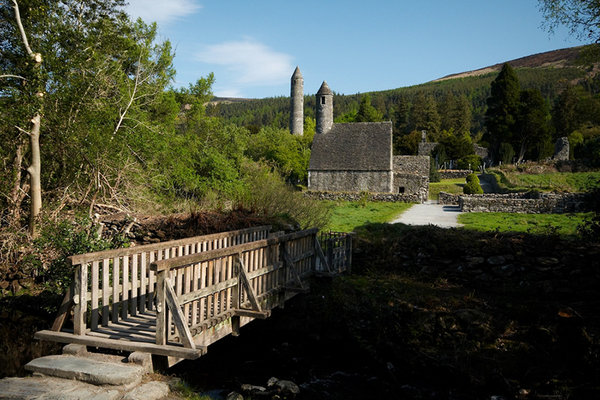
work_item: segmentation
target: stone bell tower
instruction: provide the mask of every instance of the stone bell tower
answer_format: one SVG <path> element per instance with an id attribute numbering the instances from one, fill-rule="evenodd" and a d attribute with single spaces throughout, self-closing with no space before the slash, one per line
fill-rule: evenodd
<path id="1" fill-rule="evenodd" d="M 303 78 L 298 66 L 296 68 L 291 78 L 291 91 L 290 98 L 291 96 L 290 117 L 290 132 L 294 135 L 303 136 L 304 117 L 304 113 L 303 109 L 304 105 L 303 84 Z"/>
<path id="2" fill-rule="evenodd" d="M 333 127 L 333 94 L 325 80 L 322 84 L 316 95 L 316 133 L 321 134 L 328 132 Z"/>

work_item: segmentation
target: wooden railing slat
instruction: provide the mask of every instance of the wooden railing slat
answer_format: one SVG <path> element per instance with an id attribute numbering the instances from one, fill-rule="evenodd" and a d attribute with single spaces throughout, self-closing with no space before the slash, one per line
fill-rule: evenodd
<path id="1" fill-rule="evenodd" d="M 262 226 L 243 229 L 234 231 L 224 232 L 182 239 L 166 242 L 115 249 L 76 255 L 68 257 L 72 265 L 77 265 L 95 260 L 100 260 L 106 258 L 122 257 L 131 255 L 137 253 L 154 251 L 159 250 L 163 250 L 171 246 L 175 246 L 187 244 L 196 241 L 203 240 L 207 241 L 222 237 L 231 237 L 242 234 L 246 232 L 256 231 L 260 232 L 265 231 L 270 231 L 271 225 Z"/>

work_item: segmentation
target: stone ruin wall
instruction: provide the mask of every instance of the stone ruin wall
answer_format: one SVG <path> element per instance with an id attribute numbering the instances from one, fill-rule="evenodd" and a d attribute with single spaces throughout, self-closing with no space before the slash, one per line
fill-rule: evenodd
<path id="1" fill-rule="evenodd" d="M 308 182 L 308 186 L 310 190 L 319 191 L 346 192 L 357 192 L 364 191 L 386 193 L 392 192 L 392 183 L 393 177 L 391 171 L 309 171 Z"/>
<path id="2" fill-rule="evenodd" d="M 427 201 L 428 196 L 429 182 L 430 156 L 393 156 L 393 166 L 394 176 L 393 193 L 404 194 L 417 195 L 421 202 Z"/>
<path id="3" fill-rule="evenodd" d="M 585 212 L 591 209 L 591 199 L 589 195 L 585 193 L 540 193 L 534 192 L 520 193 L 498 194 L 468 195 L 461 194 L 457 195 L 441 192 L 439 196 L 439 203 L 446 205 L 459 205 L 462 212 L 501 212 L 535 214 L 542 213 L 556 213 Z"/>
<path id="4" fill-rule="evenodd" d="M 432 154 L 431 153 L 438 144 L 437 142 L 419 142 L 418 145 L 418 156 L 429 156 Z"/>
<path id="5" fill-rule="evenodd" d="M 439 170 L 440 178 L 443 179 L 453 179 L 466 178 L 466 176 L 474 172 L 471 170 Z"/>
<path id="6" fill-rule="evenodd" d="M 569 159 L 570 147 L 569 142 L 567 137 L 562 137 L 557 139 L 555 143 L 555 149 L 554 156 L 551 158 L 556 161 L 568 161 Z"/>
<path id="7" fill-rule="evenodd" d="M 365 195 L 364 193 L 317 191 L 304 191 L 304 195 L 308 197 L 320 200 L 326 200 L 335 201 L 339 200 L 346 201 L 356 201 L 363 200 Z M 395 202 L 418 203 L 423 202 L 418 194 L 379 193 L 366 193 L 367 200 L 371 201 L 388 202 Z"/>

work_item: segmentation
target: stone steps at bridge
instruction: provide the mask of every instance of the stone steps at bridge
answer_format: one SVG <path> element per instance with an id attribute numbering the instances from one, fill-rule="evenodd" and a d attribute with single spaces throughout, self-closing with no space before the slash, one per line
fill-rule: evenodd
<path id="1" fill-rule="evenodd" d="M 127 359 L 121 357 L 102 354 L 88 353 L 84 345 L 67 345 L 62 355 L 54 355 L 37 358 L 28 363 L 25 367 L 28 371 L 33 372 L 34 376 L 22 378 L 11 377 L 0 380 L 0 399 L 26 399 L 30 400 L 63 399 L 68 400 L 83 399 L 106 400 L 157 400 L 165 398 L 169 393 L 168 383 L 155 381 L 145 382 L 146 373 L 151 371 L 151 359 L 149 354 L 134 354 Z"/>

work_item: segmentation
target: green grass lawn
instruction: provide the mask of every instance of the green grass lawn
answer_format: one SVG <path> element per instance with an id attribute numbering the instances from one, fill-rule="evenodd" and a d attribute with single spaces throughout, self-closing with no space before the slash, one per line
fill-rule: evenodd
<path id="1" fill-rule="evenodd" d="M 326 230 L 345 232 L 351 232 L 357 227 L 363 225 L 368 222 L 374 223 L 389 222 L 413 205 L 414 204 L 408 203 L 376 202 L 335 202 L 331 201 L 327 202 L 332 210 L 329 224 L 323 229 Z"/>
<path id="2" fill-rule="evenodd" d="M 558 172 L 534 174 L 524 174 L 520 173 L 503 171 L 504 179 L 500 178 L 502 183 L 511 191 L 525 191 L 535 189 L 543 191 L 554 191 L 581 192 L 590 190 L 600 188 L 600 172 L 577 172 L 573 173 L 563 172 Z"/>
<path id="3" fill-rule="evenodd" d="M 441 191 L 454 194 L 463 194 L 463 187 L 465 184 L 465 178 L 459 178 L 457 179 L 443 179 L 439 182 L 433 182 L 429 184 L 429 199 L 438 200 L 439 194 Z"/>
<path id="4" fill-rule="evenodd" d="M 471 229 L 483 231 L 516 232 L 526 232 L 534 234 L 544 234 L 555 233 L 566 236 L 571 236 L 577 234 L 577 227 L 584 222 L 585 218 L 591 218 L 592 213 L 560 214 L 528 214 L 506 213 L 465 213 L 458 216 L 458 221 L 465 225 L 465 229 Z"/>

